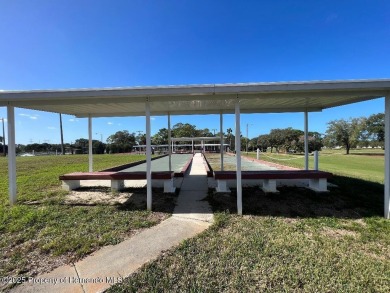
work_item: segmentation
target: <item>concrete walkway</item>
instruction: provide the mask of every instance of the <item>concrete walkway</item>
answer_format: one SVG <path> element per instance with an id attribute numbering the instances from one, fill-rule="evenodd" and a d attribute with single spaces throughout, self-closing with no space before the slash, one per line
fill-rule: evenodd
<path id="1" fill-rule="evenodd" d="M 214 219 L 208 201 L 202 201 L 207 195 L 207 176 L 201 154 L 195 154 L 189 173 L 185 175 L 173 216 L 157 225 L 140 233 L 117 245 L 104 247 L 82 260 L 74 264 L 60 267 L 49 273 L 38 276 L 26 283 L 15 288 L 12 292 L 101 292 L 130 275 L 146 263 L 155 259 L 164 251 L 180 244 L 183 240 L 193 237 L 208 228 Z"/>

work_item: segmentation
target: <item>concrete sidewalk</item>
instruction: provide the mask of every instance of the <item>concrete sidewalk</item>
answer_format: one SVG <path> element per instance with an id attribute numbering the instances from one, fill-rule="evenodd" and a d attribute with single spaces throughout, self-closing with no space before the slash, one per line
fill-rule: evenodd
<path id="1" fill-rule="evenodd" d="M 64 266 L 58 268 L 49 273 L 38 276 L 26 283 L 15 288 L 10 292 L 101 292 L 133 273 L 144 264 L 157 258 L 162 252 L 180 244 L 183 240 L 193 237 L 208 228 L 214 219 L 208 201 L 202 201 L 207 195 L 207 176 L 201 154 L 195 154 L 189 174 L 185 175 L 173 216 L 157 225 L 140 233 L 117 245 L 104 247 L 82 260 L 72 265 Z"/>

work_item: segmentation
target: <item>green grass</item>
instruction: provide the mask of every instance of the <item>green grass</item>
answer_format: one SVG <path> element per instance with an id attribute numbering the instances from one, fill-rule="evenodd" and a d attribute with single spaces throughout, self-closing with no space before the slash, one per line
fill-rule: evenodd
<path id="1" fill-rule="evenodd" d="M 8 185 L 7 158 L 0 158 L 0 254 L 3 256 L 0 263 L 0 276 L 32 276 L 52 268 L 48 263 L 60 264 L 77 260 L 104 245 L 115 244 L 132 235 L 135 230 L 149 227 L 158 223 L 164 218 L 168 217 L 174 206 L 174 197 L 164 196 L 158 191 L 154 192 L 154 212 L 146 212 L 146 197 L 143 190 L 134 191 L 139 194 L 137 202 L 124 206 L 70 206 L 64 204 L 64 198 L 67 193 L 61 189 L 58 175 L 76 171 L 88 171 L 88 157 L 84 155 L 63 156 L 17 157 L 17 163 L 18 203 L 11 207 L 8 200 Z M 94 160 L 94 169 L 97 170 L 144 159 L 143 155 L 95 155 Z"/>
<path id="2" fill-rule="evenodd" d="M 257 217 L 253 216 L 239 217 L 224 213 L 217 213 L 217 217 L 222 218 L 221 222 L 198 237 L 184 242 L 181 246 L 152 263 L 145 266 L 122 284 L 114 286 L 107 292 L 389 292 L 389 263 L 382 254 L 389 251 L 382 245 L 389 244 L 388 239 L 377 237 L 375 243 L 366 239 L 366 233 L 375 233 L 378 225 L 385 226 L 384 222 L 373 221 L 351 223 L 343 221 L 331 220 L 327 222 L 322 219 L 311 219 L 296 221 L 275 217 Z"/>
<path id="3" fill-rule="evenodd" d="M 234 188 L 231 195 L 216 194 L 210 189 L 208 199 L 215 213 L 215 223 L 207 231 L 192 239 L 187 240 L 178 247 L 164 254 L 157 260 L 144 266 L 121 284 L 116 285 L 107 292 L 361 292 L 390 292 L 390 221 L 383 219 L 383 186 L 377 176 L 368 176 L 369 180 L 360 179 L 382 164 L 383 157 L 379 158 L 361 155 L 339 156 L 330 160 L 338 173 L 348 176 L 335 175 L 331 181 L 339 186 L 326 194 L 317 194 L 304 188 L 284 187 L 280 189 L 280 194 L 265 194 L 257 188 L 243 188 L 243 206 L 244 216 L 236 216 L 236 196 Z M 357 166 L 358 172 L 347 173 L 351 166 Z"/>
<path id="4" fill-rule="evenodd" d="M 324 151 L 319 152 L 319 170 L 326 171 L 339 175 L 364 179 L 375 182 L 382 183 L 384 182 L 384 150 L 352 150 L 350 155 L 345 155 L 345 151 L 339 150 L 341 151 L 324 150 Z M 304 159 L 303 155 L 277 154 L 268 152 L 259 156 L 261 160 L 269 161 L 275 163 L 289 166 L 304 169 Z M 309 156 L 309 168 L 314 168 L 314 160 L 313 156 Z M 256 153 L 241 153 L 245 156 L 256 158 Z"/>

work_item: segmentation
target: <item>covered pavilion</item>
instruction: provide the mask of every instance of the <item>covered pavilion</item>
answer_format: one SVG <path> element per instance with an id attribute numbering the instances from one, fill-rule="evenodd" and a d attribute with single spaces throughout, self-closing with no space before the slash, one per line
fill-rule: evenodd
<path id="1" fill-rule="evenodd" d="M 174 86 L 140 87 L 89 89 L 45 90 L 11 91 L 0 91 L 0 106 L 7 106 L 9 157 L 8 155 L 9 195 L 11 204 L 15 203 L 17 196 L 16 173 L 15 130 L 14 108 L 18 107 L 28 109 L 73 115 L 80 118 L 88 118 L 90 144 L 89 155 L 89 170 L 93 171 L 92 150 L 92 118 L 97 117 L 130 116 L 146 116 L 147 174 L 147 208 L 152 209 L 151 169 L 151 116 L 168 115 L 169 143 L 171 143 L 170 130 L 170 115 L 208 114 L 220 114 L 220 132 L 222 137 L 223 129 L 223 114 L 235 114 L 235 143 L 237 151 L 236 162 L 237 198 L 237 213 L 242 214 L 241 156 L 240 125 L 240 113 L 275 113 L 304 112 L 305 148 L 305 168 L 308 169 L 308 113 L 319 111 L 327 108 L 344 105 L 377 98 L 385 97 L 385 167 L 384 218 L 390 218 L 390 79 L 371 80 L 323 81 L 297 82 L 250 83 L 240 84 L 213 84 Z"/>
<path id="2" fill-rule="evenodd" d="M 222 151 L 226 145 L 227 146 L 228 145 L 224 143 L 225 137 L 183 137 L 171 138 L 171 151 L 174 152 L 177 147 L 183 146 L 187 147 L 191 147 L 191 151 L 193 154 L 195 150 L 195 146 L 201 149 L 202 153 L 205 151 L 205 147 L 211 147 L 218 146 Z M 185 144 L 175 145 L 175 142 L 191 142 L 191 144 Z M 210 142 L 214 142 L 219 140 L 220 144 L 212 143 Z M 221 160 L 223 160 L 223 156 L 221 156 Z M 199 142 L 196 145 L 195 142 Z"/>

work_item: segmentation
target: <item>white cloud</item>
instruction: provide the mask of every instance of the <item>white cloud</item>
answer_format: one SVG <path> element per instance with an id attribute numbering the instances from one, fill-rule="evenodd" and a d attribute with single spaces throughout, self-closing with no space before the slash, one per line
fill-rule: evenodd
<path id="1" fill-rule="evenodd" d="M 113 125 L 113 122 L 108 122 L 107 124 L 109 125 Z"/>
<path id="2" fill-rule="evenodd" d="M 156 118 L 154 117 L 149 118 L 152 120 L 156 120 Z"/>
<path id="3" fill-rule="evenodd" d="M 33 120 L 37 120 L 39 116 L 40 115 L 33 115 L 21 113 L 21 114 L 18 115 L 20 116 L 29 118 Z"/>
<path id="4" fill-rule="evenodd" d="M 48 126 L 50 127 L 46 127 L 51 130 L 55 130 L 56 128 L 57 127 Z"/>

